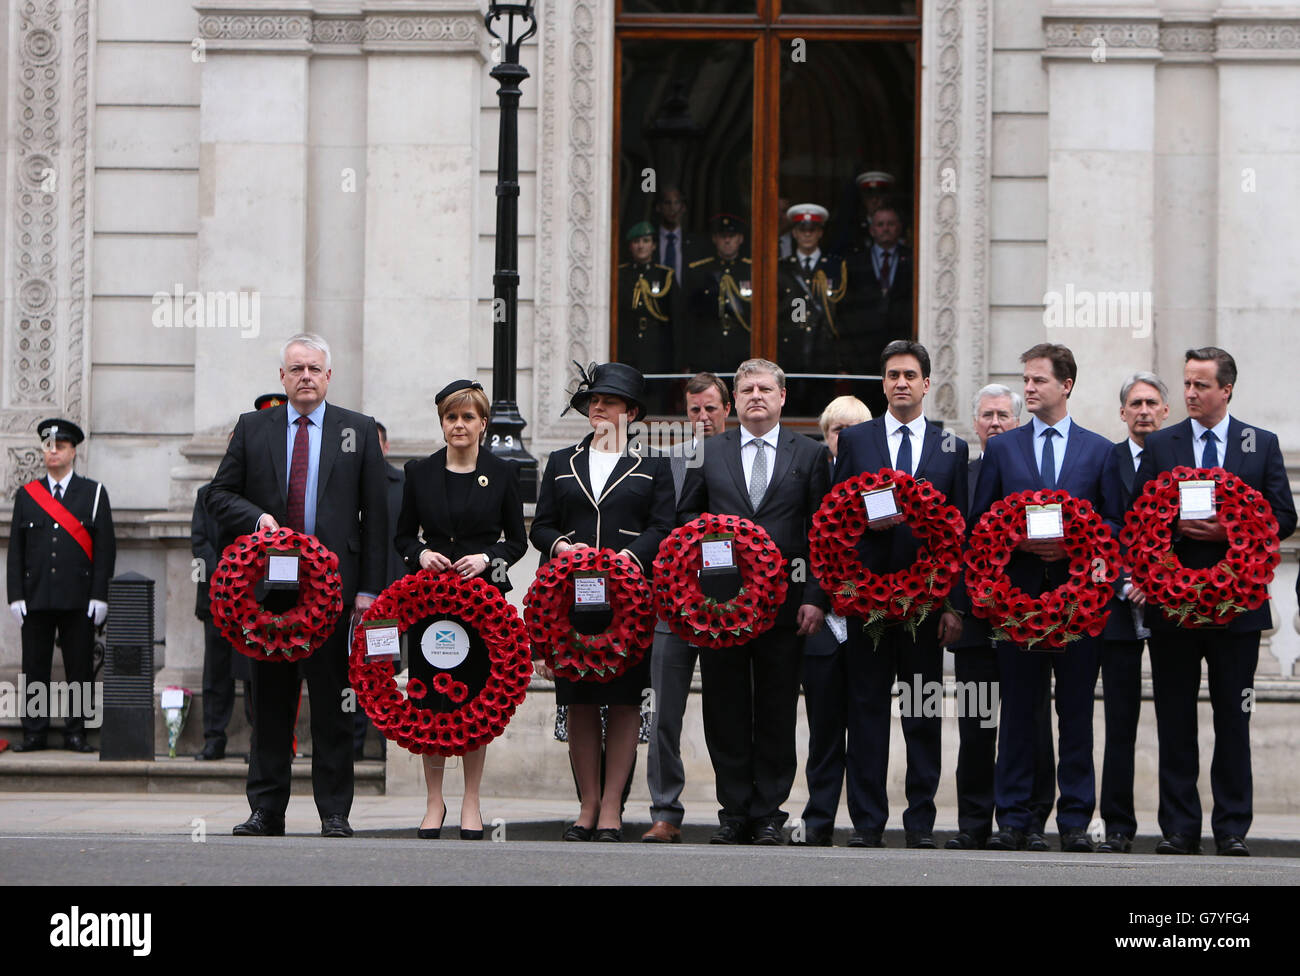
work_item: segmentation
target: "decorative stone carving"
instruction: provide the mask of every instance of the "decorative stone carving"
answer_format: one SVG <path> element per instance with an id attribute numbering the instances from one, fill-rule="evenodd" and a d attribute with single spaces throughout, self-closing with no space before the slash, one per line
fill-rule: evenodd
<path id="1" fill-rule="evenodd" d="M 1216 27 L 1216 42 L 1218 51 L 1284 52 L 1300 52 L 1300 22 L 1251 22 L 1219 23 Z"/>
<path id="2" fill-rule="evenodd" d="M 1103 41 L 1108 48 L 1153 49 L 1158 46 L 1160 37 L 1159 27 L 1156 21 L 1147 19 L 1122 22 L 1085 21 L 1077 19 L 1059 20 L 1047 17 L 1044 25 L 1047 47 L 1066 48 L 1070 47 L 1093 48 L 1097 40 Z"/>
<path id="3" fill-rule="evenodd" d="M 1184 24 L 1167 26 L 1162 24 L 1160 28 L 1159 41 L 1160 49 L 1167 54 L 1210 54 L 1216 49 L 1215 32 L 1213 27 L 1207 24 L 1188 25 Z"/>
<path id="4" fill-rule="evenodd" d="M 6 467 L 7 471 L 5 486 L 5 499 L 12 502 L 18 490 L 24 485 L 44 474 L 45 468 L 43 450 L 38 446 L 9 448 Z"/>
<path id="5" fill-rule="evenodd" d="M 461 9 L 447 9 L 445 3 L 432 10 L 361 10 L 343 15 L 330 11 L 260 8 L 250 1 L 237 5 L 200 5 L 199 35 L 215 50 L 297 51 L 301 53 L 360 54 L 370 50 L 420 51 L 425 50 L 464 50 L 482 53 L 485 33 L 482 15 L 476 4 L 466 0 Z"/>

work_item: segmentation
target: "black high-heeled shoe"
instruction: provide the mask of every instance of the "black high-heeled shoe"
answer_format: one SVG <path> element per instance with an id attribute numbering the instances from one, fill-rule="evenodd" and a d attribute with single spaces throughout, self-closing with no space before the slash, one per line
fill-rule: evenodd
<path id="1" fill-rule="evenodd" d="M 425 828 L 421 827 L 417 828 L 417 837 L 420 839 L 440 839 L 440 835 L 442 823 L 437 828 Z M 443 820 L 445 821 L 447 810 L 445 803 L 443 805 Z"/>
<path id="2" fill-rule="evenodd" d="M 467 829 L 461 826 L 459 830 L 461 840 L 482 840 L 484 837 L 484 828 L 474 829 Z M 482 824 L 483 819 L 480 811 L 480 820 Z"/>

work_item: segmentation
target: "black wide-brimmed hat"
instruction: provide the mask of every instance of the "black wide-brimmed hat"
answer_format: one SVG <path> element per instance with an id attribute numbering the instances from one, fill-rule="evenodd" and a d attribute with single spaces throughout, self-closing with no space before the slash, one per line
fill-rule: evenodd
<path id="1" fill-rule="evenodd" d="M 618 397 L 626 401 L 630 407 L 637 407 L 638 417 L 644 414 L 643 398 L 645 381 L 640 371 L 626 364 L 618 363 L 593 364 L 585 371 L 579 363 L 573 362 L 582 377 L 577 390 L 572 393 L 568 409 L 574 409 L 586 416 L 591 395 L 598 393 Z"/>
<path id="2" fill-rule="evenodd" d="M 37 427 L 38 438 L 43 442 L 50 439 L 69 442 L 75 447 L 84 441 L 85 436 L 81 428 L 71 421 L 60 418 L 50 418 L 40 422 Z"/>

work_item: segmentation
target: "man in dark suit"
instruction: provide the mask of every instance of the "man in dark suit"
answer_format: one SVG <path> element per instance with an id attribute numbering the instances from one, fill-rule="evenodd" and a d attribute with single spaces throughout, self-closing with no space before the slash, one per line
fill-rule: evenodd
<path id="1" fill-rule="evenodd" d="M 656 252 L 662 264 L 672 269 L 676 280 L 682 281 L 686 267 L 701 256 L 701 244 L 685 228 L 687 203 L 680 189 L 673 186 L 663 188 L 656 198 L 655 207 L 658 224 L 655 230 Z"/>
<path id="2" fill-rule="evenodd" d="M 16 492 L 7 561 L 7 586 L 10 609 L 22 629 L 22 670 L 29 688 L 44 687 L 49 703 L 54 700 L 49 691 L 55 635 L 62 649 L 66 681 L 79 689 L 80 713 L 64 716 L 64 748 L 81 754 L 95 751 L 85 738 L 86 703 L 91 700 L 93 672 L 92 657 L 94 630 L 106 621 L 108 586 L 115 564 L 115 536 L 108 494 L 97 481 L 78 476 L 73 470 L 77 446 L 85 439 L 82 430 L 68 419 L 50 418 L 38 424 L 37 433 L 42 442 L 47 475 L 25 485 Z M 16 752 L 46 749 L 50 714 L 23 714 L 22 722 L 24 737 Z"/>
<path id="3" fill-rule="evenodd" d="M 1097 851 L 1107 853 L 1129 853 L 1137 827 L 1133 792 L 1135 743 L 1141 704 L 1141 664 L 1144 645 L 1149 633 L 1142 620 L 1141 594 L 1134 596 L 1126 575 L 1117 582 L 1102 637 L 1101 670 L 1104 691 L 1105 743 L 1099 808 L 1107 834 Z M 1120 415 L 1128 430 L 1128 436 L 1114 445 L 1105 473 L 1111 495 L 1120 499 L 1122 511 L 1131 507 L 1134 479 L 1148 434 L 1160 429 L 1169 412 L 1167 387 L 1153 372 L 1136 372 L 1125 381 L 1120 390 Z"/>
<path id="4" fill-rule="evenodd" d="M 959 833 L 945 842 L 945 849 L 983 849 L 992 833 L 997 732 L 997 715 L 962 714 L 958 716 L 959 746 L 956 773 Z M 1034 713 L 1035 763 L 1032 794 L 1029 804 L 1033 824 L 1026 834 L 1026 849 L 1033 851 L 1049 851 L 1044 828 L 1055 801 L 1055 754 L 1052 730 L 1050 688 L 1045 688 Z M 954 674 L 959 687 L 980 689 L 999 686 L 997 651 L 987 622 L 969 613 L 964 618 L 961 638 L 947 647 L 954 653 Z M 974 430 L 980 442 L 981 454 L 968 464 L 968 493 L 971 504 L 984 453 L 991 437 L 1019 426 L 1023 409 L 1023 398 L 1002 384 L 989 384 L 978 391 L 974 399 Z"/>
<path id="5" fill-rule="evenodd" d="M 807 576 L 809 528 L 829 486 L 827 448 L 779 425 L 786 392 L 782 368 L 764 359 L 749 359 L 736 369 L 735 400 L 740 427 L 710 440 L 699 467 L 688 470 L 679 505 L 679 520 L 684 523 L 704 512 L 739 515 L 762 525 L 792 569 L 786 598 L 773 628 L 743 645 L 711 650 L 701 658 L 705 735 L 715 773 L 721 825 L 710 841 L 724 845 L 752 841 L 769 846 L 784 843 L 783 825 L 788 814 L 779 809 L 788 797 L 797 768 L 795 733 L 803 637 L 820 630 L 828 600 L 818 584 Z"/>
<path id="6" fill-rule="evenodd" d="M 1093 698 L 1098 668 L 1099 640 L 1085 637 L 1058 653 L 1031 651 L 1009 643 L 998 643 L 1001 713 L 994 792 L 1001 831 L 987 843 L 990 849 L 1021 850 L 1034 823 L 1029 806 L 1033 791 L 1035 742 L 1034 712 L 1054 672 L 1059 745 L 1057 821 L 1063 852 L 1090 852 L 1094 849 L 1087 832 L 1096 804 L 1095 775 L 1092 753 Z M 981 467 L 969 519 L 971 526 L 1001 498 L 1025 490 L 1058 489 L 1088 501 L 1111 522 L 1119 515 L 1118 501 L 1107 497 L 1102 474 L 1112 445 L 1102 437 L 1075 424 L 1068 415 L 1068 400 L 1078 373 L 1072 352 L 1063 345 L 1042 343 L 1023 353 L 1025 397 L 1033 422 L 991 439 Z M 1005 573 L 1014 585 L 1034 597 L 1067 581 L 1069 565 L 1058 542 L 1026 539 L 1013 552 Z"/>
<path id="7" fill-rule="evenodd" d="M 855 828 L 849 846 L 881 848 L 888 815 L 887 779 L 892 695 L 898 687 L 909 702 L 913 683 L 922 683 L 915 696 L 918 700 L 926 683 L 943 684 L 943 646 L 961 636 L 961 612 L 967 608 L 960 579 L 947 599 L 952 609 L 937 607 L 917 627 L 914 637 L 902 625 L 885 628 L 876 645 L 858 617 L 848 620 L 847 682 L 849 686 L 847 772 L 849 812 Z M 879 359 L 888 409 L 884 415 L 841 432 L 834 479 L 837 484 L 864 472 L 892 469 L 928 481 L 966 516 L 968 446 L 923 417 L 923 400 L 930 387 L 930 357 L 922 344 L 900 338 L 886 346 Z M 940 777 L 942 717 L 905 714 L 900 721 L 907 748 L 905 837 L 908 848 L 933 849 L 934 799 Z M 870 523 L 857 549 L 864 567 L 875 574 L 886 574 L 905 569 L 916 561 L 919 543 L 906 524 Z"/>
<path id="8" fill-rule="evenodd" d="M 841 308 L 841 361 L 852 363 L 876 363 L 884 347 L 893 340 L 912 337 L 912 257 L 910 248 L 900 241 L 903 229 L 902 216 L 896 205 L 888 204 L 875 209 L 870 218 L 871 245 L 849 256 L 846 268 L 849 287 Z M 867 401 L 875 416 L 885 409 L 884 397 L 874 396 Z"/>
<path id="9" fill-rule="evenodd" d="M 290 790 L 293 730 L 301 678 L 306 677 L 311 702 L 313 790 L 325 837 L 352 836 L 348 820 L 353 794 L 352 715 L 342 707 L 348 682 L 348 623 L 367 609 L 385 584 L 388 551 L 391 545 L 384 466 L 374 419 L 327 403 L 325 397 L 332 372 L 328 344 L 318 336 L 299 333 L 282 347 L 280 375 L 289 404 L 241 416 L 209 491 L 209 505 L 224 531 L 235 536 L 282 525 L 314 536 L 338 557 L 345 608 L 328 640 L 300 665 L 276 661 L 255 661 L 253 666 L 254 724 L 247 792 L 252 815 L 233 830 L 239 836 L 282 835 Z"/>
<path id="10" fill-rule="evenodd" d="M 1156 607 L 1148 605 L 1146 613 L 1159 744 L 1159 824 L 1164 837 L 1155 850 L 1163 854 L 1199 853 L 1202 813 L 1198 790 L 1197 709 L 1202 657 L 1206 663 L 1215 730 L 1214 754 L 1210 773 L 1214 802 L 1211 820 L 1218 855 L 1248 856 L 1244 839 L 1252 821 L 1252 787 L 1249 729 L 1253 683 L 1261 632 L 1272 625 L 1268 604 L 1235 616 L 1226 629 L 1179 626 Z M 1189 419 L 1149 435 L 1133 483 L 1133 498 L 1140 496 L 1148 480 L 1177 466 L 1222 467 L 1261 492 L 1277 520 L 1281 540 L 1295 531 L 1297 516 L 1282 454 L 1275 434 L 1230 417 L 1228 409 L 1238 374 L 1233 356 L 1215 346 L 1185 352 L 1184 397 Z M 1227 532 L 1213 516 L 1207 519 L 1179 519 L 1174 526 L 1173 554 L 1189 569 L 1215 565 L 1226 552 Z"/>
<path id="11" fill-rule="evenodd" d="M 646 843 L 679 843 L 684 812 L 680 799 L 685 783 L 680 747 L 681 730 L 699 651 L 674 633 L 663 620 L 656 623 L 651 660 L 651 680 L 654 696 L 647 764 L 647 776 L 651 797 L 652 826 L 641 838 Z M 686 384 L 687 419 L 698 435 L 689 450 L 676 450 L 668 457 L 676 501 L 680 499 L 688 467 L 705 450 L 704 440 L 724 432 L 732 404 L 726 383 L 714 374 L 705 372 L 692 377 Z"/>

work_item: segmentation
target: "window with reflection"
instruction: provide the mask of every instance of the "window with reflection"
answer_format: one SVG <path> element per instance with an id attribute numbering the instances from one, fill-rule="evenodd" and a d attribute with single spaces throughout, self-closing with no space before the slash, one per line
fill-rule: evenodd
<path id="1" fill-rule="evenodd" d="M 750 355 L 774 359 L 787 373 L 786 417 L 813 421 L 832 398 L 851 393 L 882 411 L 878 354 L 889 340 L 915 335 L 913 233 L 917 144 L 917 53 L 921 29 L 912 3 L 828 0 L 701 0 L 622 0 L 616 25 L 619 89 L 615 120 L 617 254 L 613 271 L 612 343 L 616 357 L 647 374 L 647 407 L 653 416 L 681 416 L 685 381 L 700 370 L 727 377 Z M 622 14 L 691 13 L 681 24 L 622 18 Z M 781 26 L 794 16 L 835 16 L 835 26 Z M 749 14 L 747 25 L 737 25 L 736 14 Z"/>

